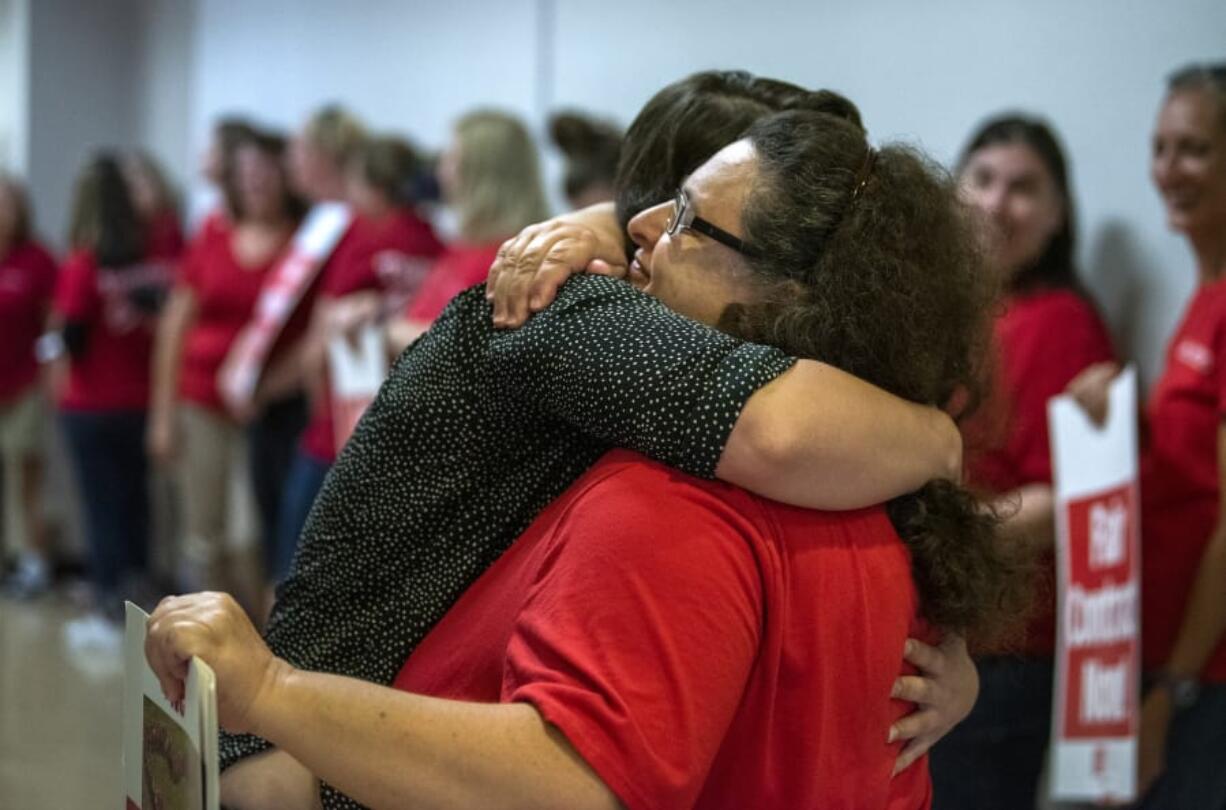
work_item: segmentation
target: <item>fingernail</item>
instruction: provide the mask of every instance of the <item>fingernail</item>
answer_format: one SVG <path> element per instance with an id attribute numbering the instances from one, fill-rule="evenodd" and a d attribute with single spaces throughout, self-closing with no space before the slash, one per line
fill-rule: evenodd
<path id="1" fill-rule="evenodd" d="M 891 698 L 897 698 L 901 690 L 900 684 L 896 681 L 892 686 L 890 694 Z"/>
<path id="2" fill-rule="evenodd" d="M 539 309 L 542 305 L 542 300 L 540 296 L 533 295 L 530 299 L 529 303 L 532 309 Z"/>
<path id="3" fill-rule="evenodd" d="M 904 645 L 904 655 L 912 655 L 915 651 L 915 647 L 914 642 L 908 639 Z"/>
<path id="4" fill-rule="evenodd" d="M 887 744 L 893 743 L 897 737 L 897 731 L 895 727 L 891 726 L 888 735 L 887 740 Z"/>

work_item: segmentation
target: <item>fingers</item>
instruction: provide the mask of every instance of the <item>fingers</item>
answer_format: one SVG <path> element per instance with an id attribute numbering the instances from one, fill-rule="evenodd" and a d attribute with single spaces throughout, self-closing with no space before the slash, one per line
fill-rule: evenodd
<path id="1" fill-rule="evenodd" d="M 915 639 L 907 639 L 904 646 L 904 658 L 922 672 L 931 675 L 938 676 L 944 672 L 947 666 L 946 653 L 940 649 Z"/>
<path id="2" fill-rule="evenodd" d="M 935 736 L 941 727 L 939 718 L 935 712 L 926 709 L 914 712 L 901 718 L 891 725 L 887 738 L 887 742 L 891 743 L 898 740 L 909 740 L 916 739 L 922 736 Z"/>
<path id="3" fill-rule="evenodd" d="M 916 738 L 907 743 L 903 748 L 895 762 L 892 775 L 897 775 L 920 759 L 931 747 L 933 741 L 925 738 Z"/>
<path id="4" fill-rule="evenodd" d="M 891 692 L 891 697 L 919 704 L 930 704 L 934 702 L 934 696 L 935 686 L 934 682 L 926 678 L 915 676 L 903 676 L 896 679 Z"/>

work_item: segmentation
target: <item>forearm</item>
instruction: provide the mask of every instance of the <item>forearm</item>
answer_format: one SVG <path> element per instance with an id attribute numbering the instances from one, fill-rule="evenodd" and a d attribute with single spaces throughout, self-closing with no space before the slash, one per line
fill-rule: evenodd
<path id="1" fill-rule="evenodd" d="M 300 762 L 313 774 L 370 807 L 592 808 L 614 808 L 620 806 L 612 794 L 556 730 L 545 723 L 535 709 L 525 704 L 477 704 L 423 697 L 353 679 L 289 669 L 288 664 L 260 699 L 254 731 Z"/>
<path id="2" fill-rule="evenodd" d="M 1226 580 L 1226 523 L 1219 523 L 1203 553 L 1196 578 L 1185 610 L 1182 624 L 1166 668 L 1173 675 L 1193 677 L 1199 674 L 1226 633 L 1226 592 L 1222 589 Z"/>
<path id="3" fill-rule="evenodd" d="M 171 411 L 175 403 L 184 338 L 194 316 L 194 304 L 191 293 L 176 289 L 158 326 L 155 343 L 152 377 L 152 408 L 155 414 Z"/>
<path id="4" fill-rule="evenodd" d="M 878 503 L 912 491 L 934 478 L 958 478 L 962 443 L 952 419 L 937 410 L 903 400 L 826 364 L 803 360 L 749 398 L 729 438 L 716 473 L 719 478 L 782 502 L 819 509 L 855 509 Z"/>

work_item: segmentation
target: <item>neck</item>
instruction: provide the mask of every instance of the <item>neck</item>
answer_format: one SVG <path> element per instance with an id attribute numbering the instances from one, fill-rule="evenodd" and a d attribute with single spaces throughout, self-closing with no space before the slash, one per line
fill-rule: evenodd
<path id="1" fill-rule="evenodd" d="M 1186 234 L 1196 260 L 1198 280 L 1202 285 L 1226 278 L 1226 231 L 1213 229 Z"/>

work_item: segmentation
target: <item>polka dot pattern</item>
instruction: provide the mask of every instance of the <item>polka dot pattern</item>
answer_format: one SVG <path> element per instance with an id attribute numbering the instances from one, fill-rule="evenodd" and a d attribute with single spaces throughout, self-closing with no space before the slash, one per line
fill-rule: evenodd
<path id="1" fill-rule="evenodd" d="M 452 301 L 431 330 L 402 354 L 328 476 L 307 521 L 290 575 L 281 586 L 266 636 L 274 652 L 299 667 L 390 684 L 413 649 L 469 585 L 484 572 L 545 507 L 613 446 L 635 450 L 693 475 L 710 479 L 741 408 L 752 394 L 795 362 L 774 348 L 744 343 L 685 318 L 621 281 L 584 274 L 566 283 L 555 304 L 515 331 L 495 332 L 482 285 L 464 292 Z M 268 746 L 256 737 L 222 735 L 223 767 Z M 360 807 L 331 788 L 324 788 L 325 808 Z"/>

